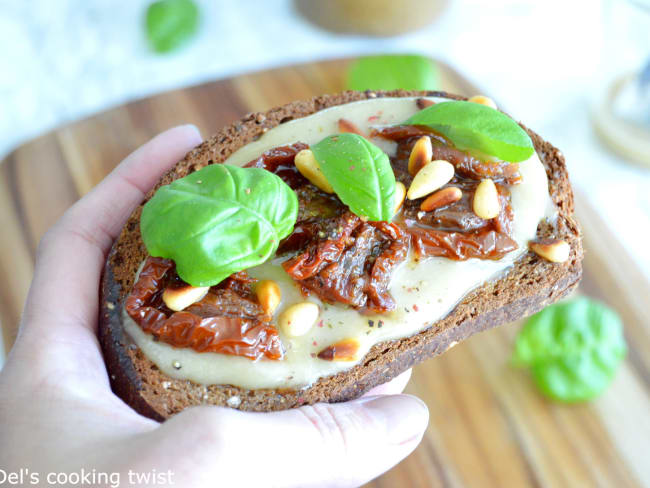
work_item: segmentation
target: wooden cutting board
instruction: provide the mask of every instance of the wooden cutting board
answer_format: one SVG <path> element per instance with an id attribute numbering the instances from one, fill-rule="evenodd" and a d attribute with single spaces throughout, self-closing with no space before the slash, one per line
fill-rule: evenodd
<path id="1" fill-rule="evenodd" d="M 367 486 L 378 487 L 426 487 L 435 486 L 470 487 L 583 486 L 650 486 L 650 320 L 646 301 L 650 298 L 650 286 L 595 210 L 578 197 L 578 214 L 584 230 L 585 270 L 582 292 L 600 298 L 618 310 L 624 319 L 630 352 L 612 386 L 600 399 L 584 405 L 566 406 L 548 402 L 537 393 L 526 373 L 507 366 L 519 323 L 480 333 L 442 356 L 416 367 L 408 391 L 425 399 L 431 413 L 430 426 L 420 447 L 407 460 Z M 205 136 L 251 111 L 259 111 L 297 99 L 342 90 L 346 59 L 269 70 L 175 91 L 134 102 L 56 130 L 19 147 L 0 165 L 0 316 L 5 344 L 12 344 L 32 273 L 36 245 L 46 229 L 77 199 L 101 180 L 123 157 L 157 133 L 173 125 L 190 122 L 196 124 Z M 442 89 L 470 96 L 479 91 L 446 65 L 440 64 Z"/>

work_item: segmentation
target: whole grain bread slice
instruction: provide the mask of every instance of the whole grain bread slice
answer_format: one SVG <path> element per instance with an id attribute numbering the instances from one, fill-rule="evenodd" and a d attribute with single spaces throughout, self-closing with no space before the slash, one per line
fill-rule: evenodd
<path id="1" fill-rule="evenodd" d="M 463 298 L 450 314 L 414 336 L 375 345 L 359 364 L 349 370 L 321 379 L 306 389 L 265 389 L 249 390 L 230 385 L 200 385 L 187 380 L 173 379 L 162 373 L 127 337 L 121 322 L 122 301 L 132 287 L 136 271 L 147 254 L 138 229 L 142 204 L 133 212 L 111 250 L 106 263 L 101 284 L 101 307 L 99 321 L 99 335 L 113 391 L 135 410 L 153 419 L 162 420 L 190 406 L 205 404 L 228 406 L 248 411 L 275 411 L 320 402 L 338 402 L 356 398 L 371 388 L 387 381 L 427 358 L 437 355 L 477 332 L 525 317 L 562 298 L 576 287 L 581 277 L 582 251 L 579 228 L 573 216 L 573 197 L 562 152 L 525 127 L 546 170 L 549 181 L 549 192 L 559 214 L 555 225 L 543 223 L 538 227 L 538 238 L 554 237 L 565 240 L 571 247 L 570 257 L 565 263 L 555 264 L 546 261 L 531 252 L 525 253 L 501 279 L 486 283 Z M 210 164 L 220 163 L 236 150 L 259 137 L 269 129 L 293 119 L 301 118 L 326 108 L 355 101 L 381 97 L 432 96 L 459 99 L 465 98 L 441 92 L 399 91 L 385 92 L 365 91 L 319 96 L 310 100 L 294 102 L 262 113 L 252 113 L 223 129 L 194 149 L 159 181 L 146 197 L 151 197 L 157 188 Z"/>

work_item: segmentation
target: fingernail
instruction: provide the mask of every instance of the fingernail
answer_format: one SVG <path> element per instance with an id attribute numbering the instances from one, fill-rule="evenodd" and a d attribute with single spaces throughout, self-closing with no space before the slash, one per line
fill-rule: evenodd
<path id="1" fill-rule="evenodd" d="M 202 138 L 199 128 L 195 125 L 191 123 L 190 123 L 179 126 L 179 127 L 184 128 L 186 128 L 195 131 L 199 137 L 199 138 L 203 139 Z"/>
<path id="2" fill-rule="evenodd" d="M 409 395 L 401 394 L 399 395 L 385 395 L 373 397 L 367 397 L 357 400 L 368 413 L 376 419 L 380 419 L 385 426 L 389 444 L 404 444 L 420 438 L 427 426 L 429 414 L 426 405 L 419 398 Z"/>

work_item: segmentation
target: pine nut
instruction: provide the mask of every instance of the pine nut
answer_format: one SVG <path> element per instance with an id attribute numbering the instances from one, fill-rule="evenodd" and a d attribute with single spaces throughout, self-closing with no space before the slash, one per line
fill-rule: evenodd
<path id="1" fill-rule="evenodd" d="M 418 139 L 413 147 L 409 156 L 408 167 L 408 171 L 410 175 L 415 176 L 421 168 L 432 160 L 432 146 L 431 139 L 427 136 L 423 136 Z"/>
<path id="2" fill-rule="evenodd" d="M 446 160 L 436 160 L 430 162 L 423 166 L 415 176 L 407 192 L 407 198 L 413 200 L 427 195 L 447 184 L 454 177 L 454 166 Z"/>
<path id="3" fill-rule="evenodd" d="M 207 294 L 209 290 L 210 286 L 202 287 L 193 287 L 188 285 L 180 288 L 166 288 L 163 292 L 162 297 L 163 301 L 168 308 L 174 311 L 181 311 L 204 298 Z"/>
<path id="4" fill-rule="evenodd" d="M 317 356 L 320 359 L 332 361 L 355 361 L 358 357 L 358 352 L 360 348 L 360 342 L 355 338 L 348 338 L 331 345 L 319 352 Z"/>
<path id="5" fill-rule="evenodd" d="M 334 191 L 332 187 L 325 177 L 321 170 L 320 166 L 315 157 L 312 151 L 308 149 L 304 149 L 297 153 L 294 160 L 294 163 L 299 172 L 313 184 L 326 193 L 333 193 Z"/>
<path id="6" fill-rule="evenodd" d="M 362 132 L 357 126 L 347 119 L 341 118 L 338 122 L 338 128 L 341 133 L 353 133 L 358 135 L 363 136 Z"/>
<path id="7" fill-rule="evenodd" d="M 481 95 L 476 95 L 468 99 L 469 102 L 475 103 L 487 106 L 494 109 L 498 109 L 496 104 L 491 98 Z"/>
<path id="8" fill-rule="evenodd" d="M 427 108 L 435 104 L 434 100 L 430 100 L 425 98 L 419 98 L 416 100 L 416 104 L 419 109 L 422 109 Z"/>
<path id="9" fill-rule="evenodd" d="M 437 208 L 459 201 L 462 197 L 462 191 L 456 187 L 448 187 L 437 191 L 425 199 L 420 206 L 420 209 L 424 211 L 431 211 Z"/>
<path id="10" fill-rule="evenodd" d="M 255 292 L 261 307 L 267 315 L 272 316 L 280 303 L 281 299 L 281 291 L 277 283 L 272 280 L 263 280 L 255 285 Z"/>
<path id="11" fill-rule="evenodd" d="M 278 322 L 280 327 L 287 336 L 296 337 L 304 335 L 312 328 L 319 316 L 319 309 L 318 305 L 312 302 L 302 302 L 289 306 L 280 316 Z"/>
<path id="12" fill-rule="evenodd" d="M 403 204 L 406 194 L 406 189 L 405 185 L 401 182 L 397 181 L 396 184 L 394 196 L 394 210 L 393 215 L 397 214 Z"/>
<path id="13" fill-rule="evenodd" d="M 497 189 L 493 181 L 489 178 L 481 181 L 475 191 L 473 202 L 473 212 L 479 217 L 483 219 L 493 219 L 499 215 L 501 208 Z"/>
<path id="14" fill-rule="evenodd" d="M 555 239 L 545 239 L 535 242 L 529 242 L 529 248 L 538 255 L 551 262 L 558 263 L 566 261 L 569 257 L 571 248 L 568 243 L 563 240 Z"/>

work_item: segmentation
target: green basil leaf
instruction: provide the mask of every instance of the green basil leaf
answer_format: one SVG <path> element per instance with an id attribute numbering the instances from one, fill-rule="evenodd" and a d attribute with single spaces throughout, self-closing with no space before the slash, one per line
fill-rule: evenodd
<path id="1" fill-rule="evenodd" d="M 158 189 L 152 198 L 144 206 L 141 217 L 141 233 L 149 254 L 174 260 L 178 274 L 184 281 L 194 286 L 209 286 L 217 284 L 231 274 L 265 262 L 276 250 L 280 240 L 291 233 L 297 217 L 298 203 L 296 193 L 276 175 L 260 168 L 242 168 L 221 164 L 213 164 Z"/>
<path id="2" fill-rule="evenodd" d="M 435 90 L 439 85 L 437 71 L 435 65 L 431 59 L 417 55 L 380 55 L 363 57 L 352 63 L 348 69 L 347 89 L 360 91 L 369 90 L 394 90 L 398 89 L 411 90 Z"/>
<path id="3" fill-rule="evenodd" d="M 324 175 L 342 202 L 346 204 L 352 212 L 359 216 L 366 217 L 372 221 L 390 221 L 393 216 L 393 208 L 396 180 L 388 156 L 378 147 L 371 143 L 363 137 L 352 133 L 345 133 L 327 137 L 311 147 Z"/>
<path id="4" fill-rule="evenodd" d="M 626 353 L 626 344 L 623 336 L 621 320 L 615 312 L 599 302 L 586 298 L 579 298 L 574 300 L 550 306 L 529 319 L 518 335 L 512 360 L 514 365 L 530 367 L 533 378 L 540 390 L 547 396 L 556 400 L 569 403 L 588 400 L 597 396 L 606 388 L 613 378 L 621 361 Z"/>
<path id="5" fill-rule="evenodd" d="M 474 149 L 508 162 L 519 162 L 528 159 L 534 152 L 534 146 L 528 134 L 511 118 L 499 111 L 481 104 L 464 101 L 450 101 L 438 103 L 420 111 L 406 121 L 406 125 L 426 125 L 448 137 L 456 146 L 462 149 Z"/>
<path id="6" fill-rule="evenodd" d="M 159 0 L 149 5 L 146 12 L 146 31 L 149 42 L 153 50 L 160 53 L 166 53 L 179 47 L 194 35 L 198 29 L 199 19 L 199 9 L 193 0 Z"/>

